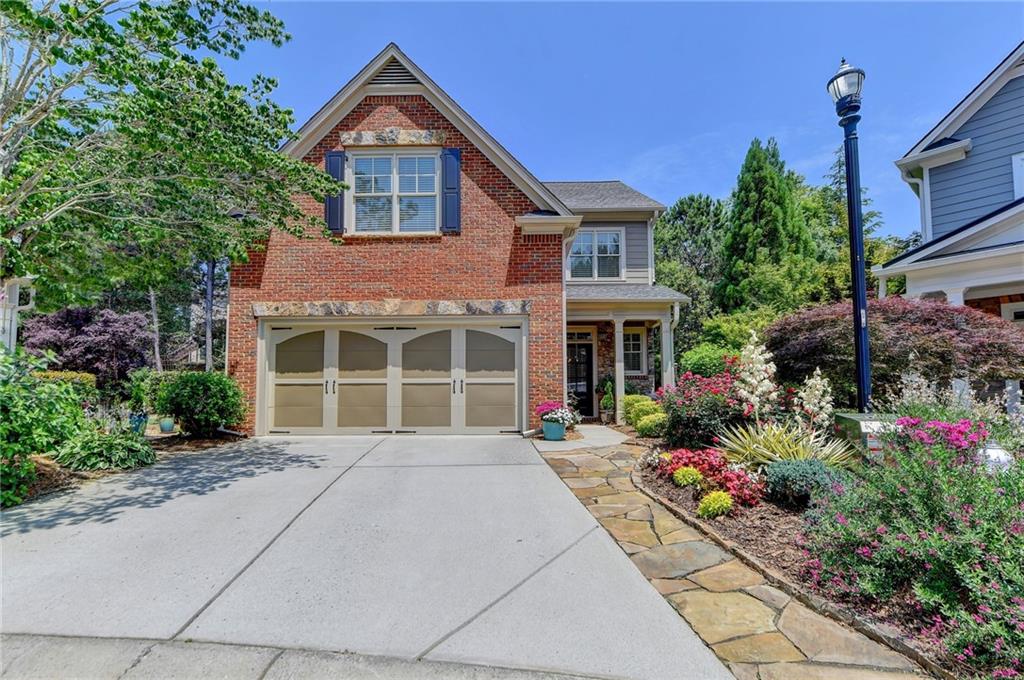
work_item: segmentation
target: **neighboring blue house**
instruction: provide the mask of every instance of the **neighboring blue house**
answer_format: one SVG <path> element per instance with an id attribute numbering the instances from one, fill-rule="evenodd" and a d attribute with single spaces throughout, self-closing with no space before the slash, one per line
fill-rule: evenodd
<path id="1" fill-rule="evenodd" d="M 952 304 L 966 304 L 1024 325 L 1024 42 L 1020 44 L 896 164 L 903 178 L 920 198 L 922 245 L 872 270 L 881 282 L 879 294 L 884 295 L 884 280 L 897 275 L 906 275 L 908 297 L 943 298 Z"/>

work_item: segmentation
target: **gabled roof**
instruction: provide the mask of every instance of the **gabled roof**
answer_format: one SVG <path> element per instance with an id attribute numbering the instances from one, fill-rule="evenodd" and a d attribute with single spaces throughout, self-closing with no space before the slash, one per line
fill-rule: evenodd
<path id="1" fill-rule="evenodd" d="M 635 210 L 652 211 L 665 211 L 665 206 L 620 181 L 603 181 L 547 182 L 543 183 L 567 206 L 574 211 L 602 210 L 609 211 L 631 211 Z"/>
<path id="2" fill-rule="evenodd" d="M 1024 196 L 941 236 L 908 251 L 878 267 L 872 269 L 881 271 L 901 263 L 905 265 L 918 261 L 936 258 L 939 251 L 959 241 L 975 235 L 997 224 L 1016 213 L 1024 213 Z M 1014 243 L 1006 243 L 991 247 L 1000 247 L 1014 245 Z"/>
<path id="3" fill-rule="evenodd" d="M 1024 41 L 1022 41 L 1004 60 L 920 140 L 905 154 L 903 158 L 915 155 L 931 147 L 939 141 L 954 134 L 963 124 L 1010 80 L 1016 77 L 1024 75 Z"/>
<path id="4" fill-rule="evenodd" d="M 299 128 L 296 138 L 283 146 L 282 151 L 296 157 L 304 156 L 366 96 L 372 94 L 421 94 L 457 128 L 526 195 L 543 209 L 549 209 L 560 215 L 572 214 L 553 192 L 535 177 L 412 61 L 395 43 L 390 43 L 318 111 Z"/>
<path id="5" fill-rule="evenodd" d="M 611 302 L 628 300 L 637 301 L 660 302 L 680 302 L 690 300 L 687 296 L 663 285 L 657 284 L 582 284 L 570 283 L 566 288 L 566 299 L 571 301 L 592 302 Z"/>

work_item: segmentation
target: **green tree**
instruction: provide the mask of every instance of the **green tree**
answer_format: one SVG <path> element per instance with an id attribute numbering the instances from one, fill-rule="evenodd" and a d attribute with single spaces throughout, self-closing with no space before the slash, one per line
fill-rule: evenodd
<path id="1" fill-rule="evenodd" d="M 802 269 L 801 259 L 813 256 L 813 243 L 795 199 L 793 184 L 779 153 L 777 143 L 771 138 L 766 146 L 758 139 L 754 139 L 748 150 L 733 193 L 729 227 L 724 236 L 722 275 L 716 288 L 716 297 L 721 307 L 727 311 L 757 306 L 759 301 L 750 299 L 751 288 L 742 284 L 757 270 L 786 263 L 794 272 Z"/>
<path id="2" fill-rule="evenodd" d="M 248 42 L 262 39 L 280 46 L 288 37 L 278 19 L 239 0 L 171 0 L 155 3 L 126 0 L 82 0 L 65 3 L 33 3 L 26 0 L 0 1 L 0 278 L 35 273 L 45 301 L 74 301 L 108 286 L 126 262 L 159 252 L 242 257 L 276 228 L 299 236 L 323 228 L 322 219 L 304 214 L 293 197 L 306 193 L 320 199 L 339 185 L 314 166 L 277 152 L 280 142 L 289 136 L 292 115 L 269 99 L 275 82 L 260 75 L 244 86 L 230 83 L 213 58 L 238 58 Z"/>
<path id="3" fill-rule="evenodd" d="M 690 297 L 691 301 L 675 333 L 675 353 L 677 357 L 697 342 L 703 320 L 712 316 L 719 311 L 714 299 L 714 283 L 721 273 L 721 241 L 728 224 L 728 211 L 724 202 L 703 194 L 695 194 L 682 197 L 666 211 L 655 224 L 654 235 L 656 280 Z"/>

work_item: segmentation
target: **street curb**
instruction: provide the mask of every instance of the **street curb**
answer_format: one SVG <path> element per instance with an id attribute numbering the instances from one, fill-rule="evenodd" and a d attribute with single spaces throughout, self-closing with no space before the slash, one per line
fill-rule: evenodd
<path id="1" fill-rule="evenodd" d="M 631 475 L 631 481 L 641 492 L 661 504 L 680 520 L 702 533 L 715 543 L 735 555 L 739 560 L 760 573 L 773 585 L 817 613 L 840 622 L 863 634 L 870 639 L 908 657 L 932 675 L 945 680 L 957 680 L 958 676 L 942 667 L 919 651 L 898 638 L 887 633 L 876 625 L 858 617 L 848 610 L 837 606 L 817 596 L 806 592 L 789 578 L 763 563 L 736 543 L 720 535 L 717 531 L 701 520 L 693 516 L 669 499 L 648 488 L 638 470 L 634 469 Z"/>

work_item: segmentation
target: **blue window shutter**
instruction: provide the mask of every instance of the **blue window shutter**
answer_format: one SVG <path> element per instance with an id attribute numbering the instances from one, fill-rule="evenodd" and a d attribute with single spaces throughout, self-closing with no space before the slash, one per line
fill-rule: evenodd
<path id="1" fill-rule="evenodd" d="M 461 199 L 460 195 L 461 155 L 459 148 L 444 148 L 441 155 L 441 233 L 458 234 L 461 230 Z"/>
<path id="2" fill-rule="evenodd" d="M 336 195 L 328 196 L 325 200 L 325 220 L 330 231 L 335 232 L 344 232 L 344 192 L 340 192 Z M 325 156 L 325 165 L 326 171 L 331 177 L 340 181 L 344 181 L 344 169 L 346 156 L 344 151 L 328 151 Z"/>

